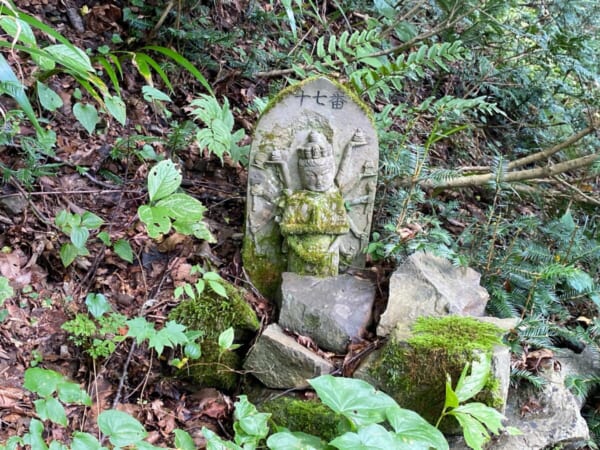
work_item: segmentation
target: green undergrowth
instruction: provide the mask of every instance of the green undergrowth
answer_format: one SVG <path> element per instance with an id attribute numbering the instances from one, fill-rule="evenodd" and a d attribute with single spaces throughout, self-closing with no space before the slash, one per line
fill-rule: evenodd
<path id="1" fill-rule="evenodd" d="M 430 317 L 419 317 L 413 326 L 410 336 L 403 338 L 397 330 L 391 340 L 383 347 L 380 357 L 369 369 L 369 373 L 380 386 L 386 386 L 386 391 L 396 399 L 401 406 L 409 407 L 434 424 L 443 409 L 445 395 L 444 388 L 447 374 L 454 380 L 458 379 L 465 365 L 477 358 L 480 354 L 491 355 L 494 346 L 501 344 L 502 330 L 493 325 L 465 317 L 449 316 L 440 318 Z M 502 407 L 502 401 L 498 396 L 498 382 L 490 375 L 483 391 L 474 399 L 494 407 Z M 457 429 L 453 418 L 448 418 L 441 423 L 440 430 L 453 432 Z"/>
<path id="2" fill-rule="evenodd" d="M 241 291 L 231 284 L 223 280 L 221 283 L 226 290 L 227 298 L 223 297 L 212 290 L 205 290 L 195 298 L 182 301 L 170 314 L 169 318 L 188 327 L 198 327 L 205 332 L 200 342 L 202 350 L 202 357 L 200 361 L 192 363 L 180 370 L 179 375 L 190 380 L 199 385 L 206 387 L 210 386 L 230 390 L 236 385 L 238 377 L 235 371 L 241 368 L 241 357 L 233 351 L 223 351 L 218 344 L 219 335 L 232 326 L 236 331 L 236 341 L 241 342 L 247 341 L 259 328 L 259 322 L 255 313 L 245 300 Z"/>

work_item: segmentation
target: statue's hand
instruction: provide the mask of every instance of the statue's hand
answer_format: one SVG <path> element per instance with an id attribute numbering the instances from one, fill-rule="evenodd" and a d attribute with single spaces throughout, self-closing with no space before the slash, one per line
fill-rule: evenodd
<path id="1" fill-rule="evenodd" d="M 283 161 L 282 155 L 280 150 L 273 150 L 270 156 L 270 160 L 274 162 L 279 162 Z"/>

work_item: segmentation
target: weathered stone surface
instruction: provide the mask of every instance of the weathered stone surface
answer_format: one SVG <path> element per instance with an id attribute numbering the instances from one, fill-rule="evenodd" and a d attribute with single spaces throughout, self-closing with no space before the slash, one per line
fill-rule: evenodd
<path id="1" fill-rule="evenodd" d="M 375 287 L 371 281 L 347 274 L 335 277 L 321 278 L 310 276 L 302 276 L 287 272 L 282 275 L 281 298 L 281 309 L 278 323 L 282 327 L 303 335 L 310 336 L 319 347 L 339 353 L 344 353 L 348 344 L 353 338 L 360 337 L 371 321 L 371 312 L 375 296 Z"/>
<path id="2" fill-rule="evenodd" d="M 323 276 L 335 275 L 349 266 L 364 267 L 364 249 L 368 242 L 375 191 L 378 162 L 378 140 L 368 109 L 347 87 L 324 78 L 313 78 L 284 90 L 269 104 L 256 129 L 250 155 L 246 227 L 243 254 L 245 268 L 257 288 L 268 297 L 274 296 L 279 286 L 281 272 L 288 271 Z"/>
<path id="3" fill-rule="evenodd" d="M 542 373 L 549 382 L 539 391 L 530 386 L 521 386 L 516 389 L 510 388 L 505 414 L 507 418 L 505 425 L 518 428 L 523 434 L 518 436 L 510 436 L 506 434 L 495 438 L 485 448 L 497 450 L 538 450 L 546 448 L 564 448 L 568 444 L 587 440 L 589 436 L 588 426 L 579 411 L 579 407 L 575 398 L 564 385 L 564 374 L 559 371 L 550 370 Z M 452 450 L 462 450 L 467 448 L 460 438 L 451 445 Z"/>
<path id="4" fill-rule="evenodd" d="M 389 296 L 387 309 L 382 316 L 376 333 L 381 336 L 387 335 L 398 322 L 410 326 L 419 316 L 441 316 L 449 314 L 469 316 L 483 316 L 489 295 L 485 289 L 479 285 L 480 274 L 470 268 L 458 268 L 452 265 L 450 261 L 424 252 L 418 252 L 413 254 L 395 271 L 390 280 Z"/>
<path id="5" fill-rule="evenodd" d="M 323 374 L 330 373 L 334 368 L 332 364 L 299 344 L 291 337 L 285 334 L 277 324 L 271 324 L 265 330 L 247 356 L 244 368 L 249 371 L 265 385 L 270 388 L 279 389 L 304 388 L 308 386 L 307 380 Z"/>

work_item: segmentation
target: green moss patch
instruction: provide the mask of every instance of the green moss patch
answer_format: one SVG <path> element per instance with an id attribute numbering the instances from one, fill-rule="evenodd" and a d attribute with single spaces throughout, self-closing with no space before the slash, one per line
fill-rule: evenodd
<path id="1" fill-rule="evenodd" d="M 318 400 L 302 400 L 286 397 L 282 397 L 268 401 L 259 405 L 259 409 L 263 412 L 271 413 L 273 422 L 278 426 L 283 427 L 295 432 L 302 432 L 317 436 L 328 442 L 338 437 L 341 433 L 343 425 L 346 420 L 342 415 L 337 414 Z"/>
<path id="2" fill-rule="evenodd" d="M 228 351 L 220 354 L 218 344 L 218 335 L 231 326 L 236 330 L 236 342 L 242 343 L 252 337 L 259 328 L 260 324 L 256 315 L 252 309 L 244 299 L 241 291 L 229 283 L 224 283 L 228 295 L 226 299 L 207 289 L 197 298 L 183 301 L 170 313 L 169 318 L 185 325 L 190 329 L 202 331 L 204 334 L 200 342 L 202 353 L 201 358 L 181 370 L 178 375 L 191 380 L 202 387 L 213 387 L 230 390 L 235 386 L 238 378 L 236 373 L 241 367 L 241 358 L 237 353 Z"/>
<path id="3" fill-rule="evenodd" d="M 446 375 L 450 375 L 454 386 L 466 364 L 471 362 L 479 351 L 490 355 L 495 345 L 501 344 L 502 330 L 494 325 L 466 317 L 448 316 L 444 317 L 421 317 L 413 324 L 411 336 L 406 339 L 392 338 L 383 348 L 379 359 L 371 366 L 369 373 L 386 392 L 394 397 L 402 407 L 414 410 L 433 424 L 438 418 L 444 405 Z M 497 395 L 498 383 L 491 375 L 487 384 L 481 394 L 474 399 L 494 407 L 502 406 Z M 447 431 L 454 430 L 455 423 L 447 422 L 442 424 L 441 429 Z"/>

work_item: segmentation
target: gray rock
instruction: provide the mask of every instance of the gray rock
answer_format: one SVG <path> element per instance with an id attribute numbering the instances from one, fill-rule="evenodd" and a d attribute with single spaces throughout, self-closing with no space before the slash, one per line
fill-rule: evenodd
<path id="1" fill-rule="evenodd" d="M 303 335 L 310 336 L 319 347 L 339 353 L 344 353 L 348 344 L 352 339 L 360 337 L 371 320 L 371 312 L 375 296 L 375 287 L 371 281 L 346 274 L 335 277 L 321 278 L 310 276 L 301 276 L 287 272 L 282 275 L 281 298 L 281 309 L 278 323 L 282 327 Z"/>
<path id="2" fill-rule="evenodd" d="M 243 367 L 250 372 L 267 387 L 275 389 L 281 389 L 304 388 L 309 386 L 307 380 L 330 372 L 335 368 L 332 364 L 299 344 L 291 337 L 285 334 L 277 324 L 271 324 L 265 330 L 249 353 Z"/>
<path id="3" fill-rule="evenodd" d="M 485 289 L 479 285 L 480 274 L 471 268 L 459 268 L 452 265 L 450 261 L 424 252 L 418 252 L 413 254 L 395 271 L 390 280 L 389 296 L 387 309 L 382 316 L 376 333 L 381 336 L 387 336 L 398 322 L 409 327 L 419 316 L 441 316 L 450 314 L 468 316 L 483 316 L 489 295 Z"/>
<path id="4" fill-rule="evenodd" d="M 560 371 L 549 370 L 541 374 L 549 381 L 541 390 L 537 391 L 531 386 L 520 386 L 516 389 L 510 389 L 507 406 L 505 414 L 507 418 L 506 425 L 518 428 L 523 434 L 519 436 L 511 436 L 504 434 L 489 444 L 488 448 L 496 450 L 536 450 L 551 446 L 561 445 L 589 439 L 589 432 L 587 424 L 580 413 L 578 404 L 574 396 L 564 385 L 564 374 Z"/>

